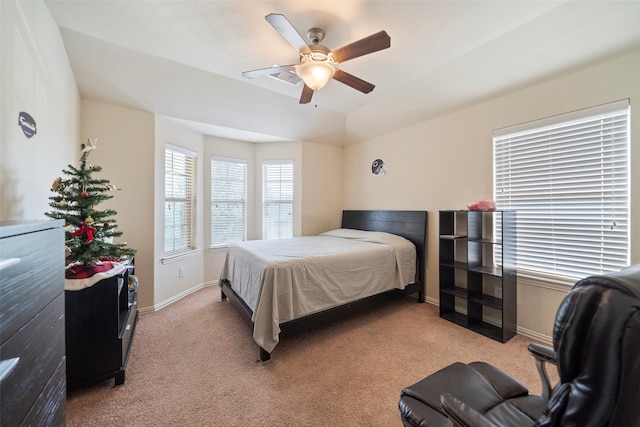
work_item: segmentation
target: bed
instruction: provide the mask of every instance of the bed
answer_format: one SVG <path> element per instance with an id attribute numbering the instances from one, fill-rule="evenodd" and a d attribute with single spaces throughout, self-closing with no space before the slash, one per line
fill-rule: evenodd
<path id="1" fill-rule="evenodd" d="M 233 303 L 244 319 L 253 329 L 253 336 L 260 349 L 260 360 L 264 362 L 270 359 L 273 350 L 283 336 L 308 329 L 370 306 L 392 296 L 417 293 L 417 302 L 424 302 L 424 268 L 427 222 L 427 211 L 347 210 L 343 212 L 341 228 L 317 235 L 265 241 L 257 240 L 230 245 L 221 274 L 221 299 Z"/>

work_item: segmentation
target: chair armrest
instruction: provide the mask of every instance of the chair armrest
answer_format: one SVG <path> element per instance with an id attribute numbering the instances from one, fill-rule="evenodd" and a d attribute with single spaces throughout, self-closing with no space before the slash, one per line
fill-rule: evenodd
<path id="1" fill-rule="evenodd" d="M 557 356 L 555 350 L 552 348 L 547 346 L 531 343 L 528 347 L 529 353 L 537 359 L 542 359 L 547 362 L 557 365 Z"/>
<path id="2" fill-rule="evenodd" d="M 529 353 L 534 357 L 536 365 L 542 384 L 542 396 L 545 400 L 549 400 L 553 390 L 553 387 L 550 382 L 545 363 L 549 363 L 557 366 L 557 355 L 554 349 L 550 347 L 531 343 L 528 347 Z"/>
<path id="3" fill-rule="evenodd" d="M 451 426 L 456 427 L 500 427 L 487 419 L 480 413 L 453 396 L 449 394 L 441 394 L 440 399 L 441 405 L 449 420 Z"/>

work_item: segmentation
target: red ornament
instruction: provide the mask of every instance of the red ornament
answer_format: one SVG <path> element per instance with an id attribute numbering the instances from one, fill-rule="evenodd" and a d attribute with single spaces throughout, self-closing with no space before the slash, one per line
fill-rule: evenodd
<path id="1" fill-rule="evenodd" d="M 84 198 L 88 198 L 89 197 L 89 193 L 85 191 L 82 191 L 80 194 L 80 196 Z"/>
<path id="2" fill-rule="evenodd" d="M 110 228 L 110 224 L 107 222 L 106 221 L 103 225 L 103 229 L 105 230 Z"/>

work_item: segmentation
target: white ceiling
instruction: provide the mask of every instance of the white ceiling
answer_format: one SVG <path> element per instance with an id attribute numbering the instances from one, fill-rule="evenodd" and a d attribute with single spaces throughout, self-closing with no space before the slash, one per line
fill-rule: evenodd
<path id="1" fill-rule="evenodd" d="M 109 1 L 45 0 L 61 32 L 82 97 L 150 111 L 174 119 L 203 133 L 248 141 L 309 140 L 337 144 L 347 144 L 375 137 L 535 82 L 576 69 L 640 46 L 640 1 L 492 1 L 474 0 L 452 1 L 387 0 L 293 1 L 244 0 L 178 1 L 171 0 Z M 342 63 L 339 68 L 376 85 L 375 91 L 365 95 L 335 80 L 316 93 L 311 104 L 298 105 L 302 86 L 293 86 L 268 77 L 244 79 L 241 71 L 297 63 L 298 52 L 281 37 L 263 17 L 271 13 L 283 13 L 305 39 L 308 28 L 321 27 L 327 34 L 322 44 L 334 49 L 385 29 L 391 38 L 391 48 Z"/>

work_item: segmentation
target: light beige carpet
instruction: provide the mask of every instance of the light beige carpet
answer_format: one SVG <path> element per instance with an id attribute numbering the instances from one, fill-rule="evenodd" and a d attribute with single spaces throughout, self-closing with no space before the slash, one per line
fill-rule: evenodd
<path id="1" fill-rule="evenodd" d="M 67 401 L 67 426 L 323 426 L 401 426 L 397 405 L 401 389 L 421 379 L 428 374 L 455 361 L 487 361 L 515 376 L 534 393 L 539 393 L 540 384 L 533 360 L 527 353 L 528 338 L 516 336 L 504 345 L 439 318 L 437 306 L 420 304 L 411 298 L 396 299 L 379 308 L 318 329 L 286 338 L 274 350 L 271 361 L 265 364 L 258 363 L 258 349 L 252 339 L 251 330 L 228 301 L 220 301 L 218 287 L 207 287 L 157 312 L 141 315 L 137 328 L 124 384 L 113 388 L 113 379 L 69 394 Z"/>

